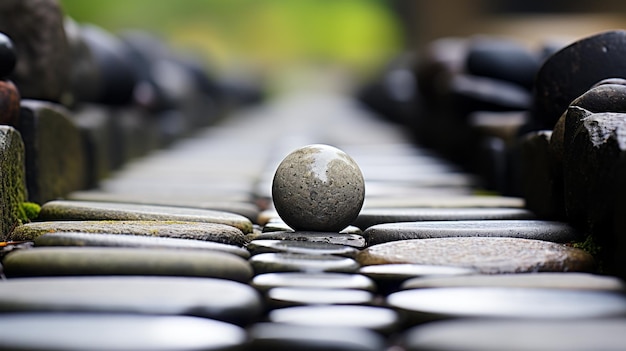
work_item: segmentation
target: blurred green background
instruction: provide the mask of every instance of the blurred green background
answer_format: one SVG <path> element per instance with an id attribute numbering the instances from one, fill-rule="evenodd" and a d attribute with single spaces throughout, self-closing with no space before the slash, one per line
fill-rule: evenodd
<path id="1" fill-rule="evenodd" d="M 369 75 L 402 50 L 404 44 L 399 23 L 385 0 L 88 0 L 60 0 L 67 15 L 81 23 L 89 22 L 100 26 L 114 33 L 126 29 L 146 29 L 155 32 L 175 48 L 194 51 L 211 62 L 216 68 L 228 71 L 244 66 L 270 74 L 279 72 L 287 67 L 302 65 L 334 65 L 346 68 L 358 78 Z"/>

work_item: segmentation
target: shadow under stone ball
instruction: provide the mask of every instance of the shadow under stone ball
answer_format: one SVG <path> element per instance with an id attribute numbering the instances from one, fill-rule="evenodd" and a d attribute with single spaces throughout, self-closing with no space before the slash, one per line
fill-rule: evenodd
<path id="1" fill-rule="evenodd" d="M 356 219 L 363 205 L 365 190 L 365 182 L 360 169 L 355 161 L 343 151 L 331 146 L 320 144 L 316 144 L 299 148 L 288 155 L 280 164 L 274 176 L 272 187 L 272 195 L 275 207 L 282 220 L 295 230 L 304 231 L 329 231 L 337 232 L 343 229 Z"/>

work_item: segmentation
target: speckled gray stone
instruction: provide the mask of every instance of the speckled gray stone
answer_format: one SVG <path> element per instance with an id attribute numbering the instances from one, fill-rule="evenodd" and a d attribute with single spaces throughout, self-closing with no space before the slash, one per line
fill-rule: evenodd
<path id="1" fill-rule="evenodd" d="M 327 145 L 316 144 L 303 147 L 292 152 L 279 165 L 274 177 L 272 187 L 272 195 L 275 207 L 282 219 L 291 227 L 297 230 L 322 231 L 340 231 L 351 223 L 357 216 L 363 204 L 365 193 L 365 185 L 362 173 L 355 161 L 343 151 Z"/>
<path id="2" fill-rule="evenodd" d="M 58 232 L 72 232 L 118 234 L 125 234 L 166 237 L 210 241 L 241 246 L 245 245 L 245 237 L 241 230 L 228 225 L 211 223 L 170 221 L 61 221 L 57 222 L 33 222 L 17 227 L 11 234 L 9 239 L 17 241 L 24 240 L 32 240 L 44 234 Z"/>
<path id="3" fill-rule="evenodd" d="M 359 251 L 353 247 L 342 245 L 331 244 L 331 243 L 320 241 L 315 242 L 309 241 L 272 240 L 253 240 L 246 246 L 252 255 L 275 252 L 294 253 L 314 255 L 334 255 L 350 257 L 354 257 Z"/>
<path id="4" fill-rule="evenodd" d="M 578 271 L 592 271 L 595 266 L 593 257 L 585 251 L 560 244 L 537 240 L 514 238 L 488 237 L 459 237 L 455 238 L 419 239 L 396 241 L 372 246 L 360 252 L 356 260 L 363 266 L 379 264 L 404 263 L 409 263 L 452 266 L 472 268 L 484 274 L 518 273 L 527 272 L 553 271 L 557 272 Z"/>
<path id="5" fill-rule="evenodd" d="M 565 223 L 561 222 L 534 220 L 484 220 L 482 221 L 436 221 L 388 223 L 373 226 L 364 231 L 363 235 L 369 246 L 387 242 L 400 240 L 457 237 L 503 237 L 542 240 L 561 243 L 573 242 L 582 239 L 574 228 Z"/>

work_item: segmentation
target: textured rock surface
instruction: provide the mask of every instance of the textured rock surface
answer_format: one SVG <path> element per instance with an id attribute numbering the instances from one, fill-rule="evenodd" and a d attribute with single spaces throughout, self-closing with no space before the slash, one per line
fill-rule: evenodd
<path id="1" fill-rule="evenodd" d="M 6 239 L 14 227 L 20 223 L 20 217 L 21 205 L 26 199 L 26 191 L 24 157 L 24 146 L 20 134 L 14 128 L 6 126 L 0 126 L 0 177 L 1 181 L 0 186 L 0 214 L 1 218 L 0 225 L 0 239 Z"/>
<path id="2" fill-rule="evenodd" d="M 283 220 L 291 227 L 297 230 L 324 231 L 340 231 L 351 223 L 357 216 L 363 204 L 365 192 L 365 185 L 362 173 L 355 161 L 343 151 L 327 145 L 309 145 L 296 150 L 287 156 L 280 164 L 275 174 L 272 186 L 272 195 L 276 209 Z"/>

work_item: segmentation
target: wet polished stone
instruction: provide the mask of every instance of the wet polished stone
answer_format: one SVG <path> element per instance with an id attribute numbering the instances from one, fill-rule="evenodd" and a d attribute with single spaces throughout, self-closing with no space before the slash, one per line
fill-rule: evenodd
<path id="1" fill-rule="evenodd" d="M 563 222 L 532 220 L 485 220 L 481 221 L 440 221 L 418 222 L 388 223 L 372 226 L 363 232 L 369 246 L 399 240 L 462 237 L 497 237 L 518 238 L 549 241 L 560 243 L 567 243 L 580 240 L 580 235 L 574 228 Z"/>
<path id="2" fill-rule="evenodd" d="M 357 271 L 360 266 L 354 259 L 330 255 L 317 255 L 293 253 L 264 253 L 253 256 L 249 261 L 256 274 L 278 272 L 336 272 L 353 273 Z"/>
<path id="3" fill-rule="evenodd" d="M 311 273 L 289 272 L 283 272 L 281 273 L 266 273 L 255 276 L 251 281 L 251 285 L 261 291 L 266 291 L 272 288 L 281 287 L 315 288 L 344 289 L 355 289 L 375 292 L 376 288 L 375 283 L 369 278 L 363 275 L 343 273 Z"/>
<path id="4" fill-rule="evenodd" d="M 595 263 L 593 257 L 585 251 L 560 244 L 551 243 L 546 241 L 512 238 L 465 237 L 467 238 L 418 239 L 397 241 L 372 246 L 360 252 L 357 257 L 357 261 L 364 266 L 383 264 L 405 263 L 462 267 L 474 269 L 484 274 L 495 274 L 552 271 L 557 272 L 580 271 L 594 271 Z"/>
<path id="5" fill-rule="evenodd" d="M 428 320 L 467 317 L 559 319 L 566 320 L 586 318 L 599 318 L 626 317 L 626 296 L 620 293 L 599 291 L 587 291 L 555 289 L 511 288 L 485 287 L 413 289 L 398 292 L 388 296 L 387 301 L 389 305 L 409 313 L 415 322 L 422 322 Z"/>
<path id="6" fill-rule="evenodd" d="M 368 305 L 374 303 L 374 295 L 368 291 L 352 289 L 330 288 L 319 288 L 311 287 L 307 288 L 291 287 L 276 287 L 267 291 L 267 299 L 271 307 L 276 308 L 301 305 L 333 305 L 337 304 L 344 305 Z"/>
<path id="7" fill-rule="evenodd" d="M 447 287 L 500 287 L 523 288 L 545 288 L 554 289 L 587 290 L 626 292 L 626 283 L 615 277 L 581 273 L 569 272 L 565 273 L 545 272 L 543 273 L 527 273 L 507 274 L 485 275 L 471 275 L 450 277 L 438 276 L 414 278 L 404 282 L 402 289 L 436 288 Z"/>
<path id="8" fill-rule="evenodd" d="M 124 314 L 90 313 L 27 313 L 23 314 L 4 314 L 0 320 L 0 328 L 7 333 L 0 343 L 0 350 L 30 350 L 51 351 L 55 350 L 78 351 L 86 350 L 133 351 L 234 350 L 241 350 L 247 339 L 245 331 L 240 327 L 227 323 L 204 318 L 184 316 L 155 316 Z"/>
<path id="9" fill-rule="evenodd" d="M 362 210 L 353 224 L 358 227 L 364 230 L 374 225 L 386 223 L 405 222 L 440 221 L 482 220 L 509 220 L 532 219 L 536 217 L 529 210 L 513 208 L 432 208 L 366 208 Z"/>
<path id="10" fill-rule="evenodd" d="M 378 351 L 386 349 L 386 341 L 380 334 L 363 328 L 296 325 L 280 323 L 259 323 L 252 326 L 249 330 L 250 340 L 250 351 L 263 351 L 267 350 L 284 351 L 298 350 L 303 351 L 324 351 L 328 350 L 343 351 Z"/>
<path id="11" fill-rule="evenodd" d="M 59 200 L 48 202 L 42 206 L 39 218 L 43 221 L 59 221 L 78 220 L 82 221 L 95 220 L 129 220 L 146 221 L 150 220 L 167 221 L 179 221 L 213 223 L 229 225 L 239 229 L 245 234 L 252 231 L 252 223 L 246 218 L 237 214 L 219 211 L 167 206 L 161 206 L 88 201 L 66 201 Z"/>
<path id="12" fill-rule="evenodd" d="M 245 244 L 245 237 L 241 230 L 228 225 L 222 224 L 191 222 L 163 221 L 61 221 L 57 222 L 33 222 L 16 227 L 8 239 L 16 241 L 30 241 L 44 234 L 60 232 L 98 233 L 109 234 L 126 234 L 146 236 L 165 237 L 209 241 L 240 246 Z"/>
<path id="13" fill-rule="evenodd" d="M 371 208 L 426 208 L 430 207 L 435 208 L 494 208 L 498 207 L 505 208 L 524 208 L 524 199 L 516 197 L 490 196 L 468 195 L 445 195 L 434 197 L 391 197 L 367 198 L 364 204 L 364 209 Z"/>
<path id="14" fill-rule="evenodd" d="M 301 231 L 293 232 L 278 231 L 276 232 L 265 232 L 254 237 L 254 240 L 276 240 L 289 241 L 312 242 L 319 242 L 353 247 L 359 249 L 364 248 L 366 245 L 365 239 L 362 235 L 356 234 L 351 234 L 319 232 L 305 232 Z"/>
<path id="15" fill-rule="evenodd" d="M 464 320 L 441 321 L 415 327 L 404 333 L 402 343 L 407 351 L 428 350 L 448 350 L 491 351 L 504 350 L 513 348 L 520 351 L 543 350 L 576 351 L 599 350 L 621 350 L 626 343 L 626 319 L 594 319 L 546 321 L 531 320 L 474 319 L 470 321 Z"/>
<path id="16" fill-rule="evenodd" d="M 3 313 L 12 312 L 52 312 L 56 311 L 75 312 L 97 312 L 169 315 L 191 315 L 205 317 L 240 324 L 247 324 L 260 316 L 262 305 L 260 295 L 248 285 L 228 280 L 209 278 L 115 276 L 117 277 L 58 277 L 9 279 L 0 284 L 0 309 Z"/>
<path id="17" fill-rule="evenodd" d="M 413 278 L 420 279 L 427 277 L 443 277 L 475 274 L 479 272 L 470 268 L 447 266 L 424 265 L 418 264 L 382 264 L 378 265 L 372 265 L 359 268 L 358 273 L 369 277 L 374 280 L 381 291 L 386 294 L 398 291 L 402 283 Z"/>
<path id="18" fill-rule="evenodd" d="M 125 247 L 148 248 L 171 249 L 212 250 L 227 252 L 247 259 L 251 256 L 248 251 L 243 247 L 208 241 L 195 240 L 161 237 L 115 234 L 72 233 L 64 233 L 62 232 L 45 234 L 34 239 L 35 246 L 65 246 L 88 247 Z"/>
<path id="19" fill-rule="evenodd" d="M 253 256 L 262 253 L 275 253 L 279 252 L 315 255 L 334 255 L 350 257 L 354 257 L 358 252 L 358 250 L 352 247 L 343 245 L 337 245 L 321 241 L 320 242 L 312 241 L 300 241 L 278 240 L 252 240 L 247 247 Z"/>
<path id="20" fill-rule="evenodd" d="M 368 306 L 336 305 L 318 305 L 316 306 L 300 306 L 277 309 L 270 312 L 268 316 L 269 320 L 275 323 L 281 323 L 311 326 L 353 327 L 369 329 L 384 333 L 391 333 L 399 326 L 400 318 L 394 310 L 380 307 Z"/>
<path id="21" fill-rule="evenodd" d="M 351 157 L 344 152 L 329 145 L 316 144 L 302 147 L 290 153 L 279 165 L 274 176 L 272 187 L 272 196 L 275 207 L 281 218 L 291 227 L 297 230 L 326 231 L 340 231 L 351 223 L 357 216 L 363 204 L 365 192 L 365 183 L 359 166 Z"/>

